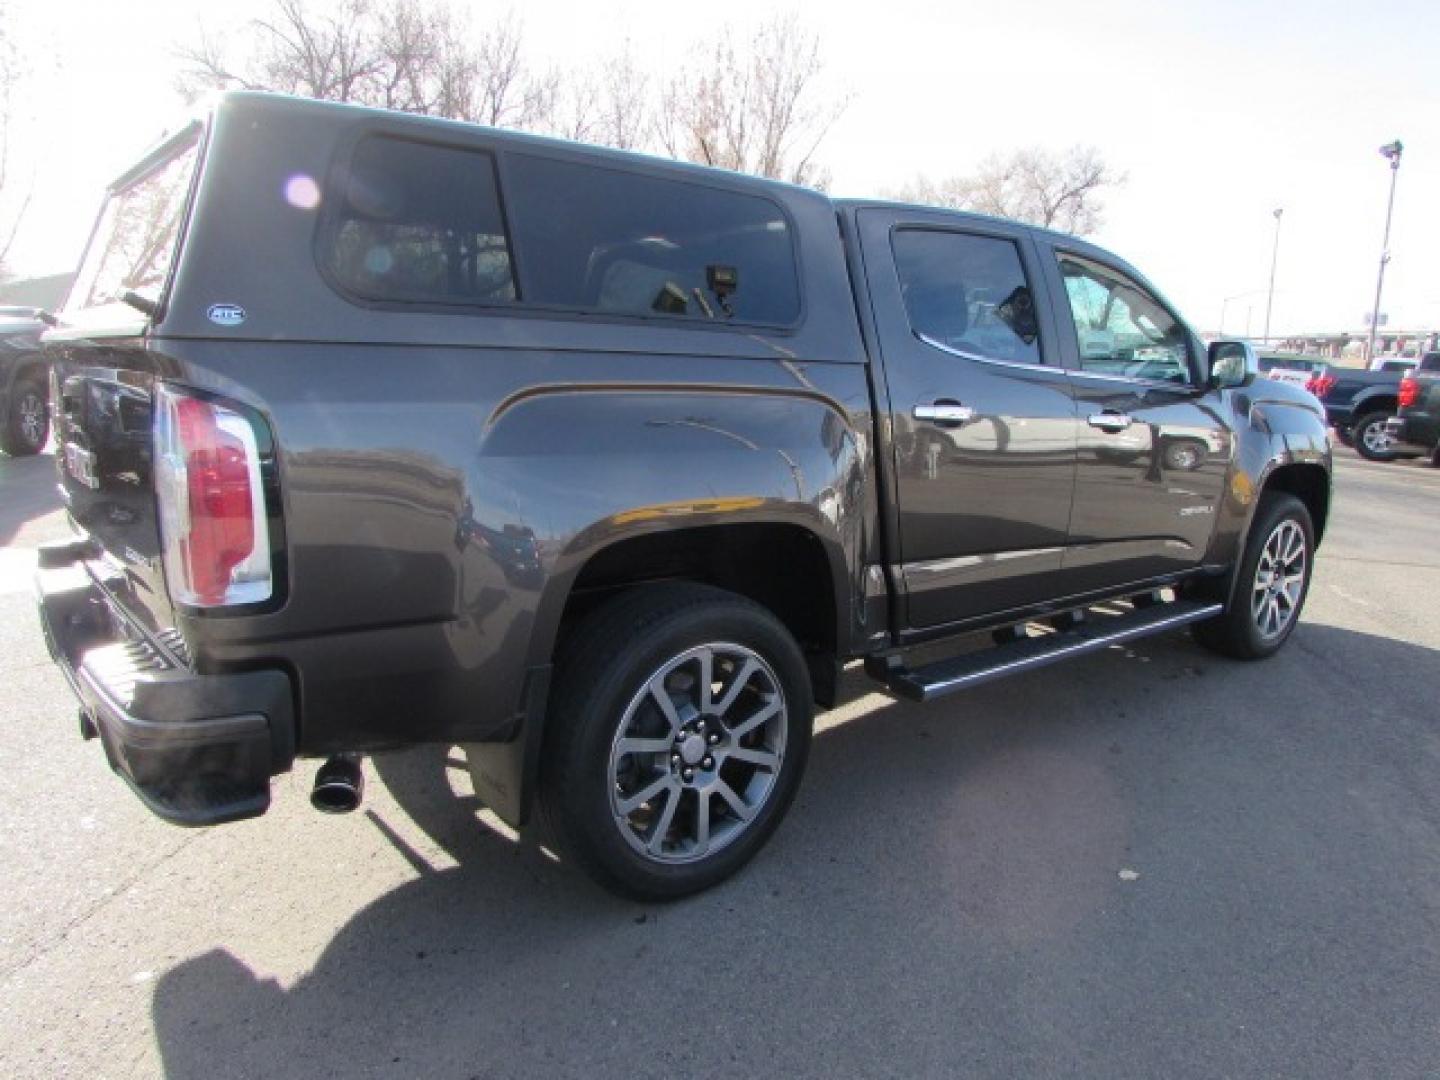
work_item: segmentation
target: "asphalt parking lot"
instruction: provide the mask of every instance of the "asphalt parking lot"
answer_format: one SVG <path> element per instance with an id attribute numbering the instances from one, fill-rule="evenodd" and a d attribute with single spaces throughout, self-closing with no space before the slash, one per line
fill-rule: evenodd
<path id="1" fill-rule="evenodd" d="M 207 831 L 180 831 L 149 816 L 76 733 L 72 698 L 45 654 L 28 591 L 34 545 L 64 533 L 52 492 L 53 458 L 0 462 L 0 1076 L 201 1076 L 630 1077 L 707 1076 L 1422 1077 L 1440 1072 L 1440 558 L 1440 472 L 1418 464 L 1373 465 L 1339 450 L 1335 509 L 1302 625 L 1282 655 L 1261 665 L 1220 661 L 1176 634 L 923 706 L 891 702 L 855 677 L 851 702 L 822 720 L 806 782 L 785 826 L 748 871 L 708 895 L 665 907 L 620 902 L 477 810 L 455 750 L 376 759 L 364 809 L 344 819 L 319 816 L 307 804 L 313 764 L 277 781 L 275 806 L 264 819 Z"/>

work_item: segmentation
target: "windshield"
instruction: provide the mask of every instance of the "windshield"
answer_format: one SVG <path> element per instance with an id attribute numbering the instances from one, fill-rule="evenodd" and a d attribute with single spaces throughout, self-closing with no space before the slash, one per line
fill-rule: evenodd
<path id="1" fill-rule="evenodd" d="M 130 291 L 152 302 L 158 300 L 173 260 L 191 179 L 198 156 L 198 138 L 193 138 L 139 177 L 116 190 L 108 200 L 98 226 L 87 249 L 67 304 L 67 309 L 91 308 L 120 301 Z"/>

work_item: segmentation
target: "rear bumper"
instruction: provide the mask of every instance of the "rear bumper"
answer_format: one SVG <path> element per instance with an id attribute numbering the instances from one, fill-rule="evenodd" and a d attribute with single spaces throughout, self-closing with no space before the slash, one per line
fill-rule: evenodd
<path id="1" fill-rule="evenodd" d="M 217 675 L 197 675 L 125 622 L 87 568 L 81 543 L 43 547 L 36 579 L 40 617 L 49 650 L 80 702 L 81 735 L 100 738 L 110 765 L 153 813 L 172 823 L 191 826 L 216 824 L 257 816 L 269 807 L 270 776 L 288 769 L 295 755 L 295 727 L 290 679 L 282 670 L 265 670 Z"/>
<path id="2" fill-rule="evenodd" d="M 1401 453 L 1430 454 L 1435 450 L 1440 437 L 1440 425 L 1427 415 L 1392 416 L 1386 423 L 1386 433 L 1393 442 L 1393 449 Z"/>

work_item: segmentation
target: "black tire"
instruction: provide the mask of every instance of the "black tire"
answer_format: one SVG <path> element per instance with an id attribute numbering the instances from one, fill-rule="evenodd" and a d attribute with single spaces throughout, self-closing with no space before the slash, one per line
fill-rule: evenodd
<path id="1" fill-rule="evenodd" d="M 1305 504 L 1291 494 L 1272 492 L 1263 495 L 1248 534 L 1230 604 L 1224 613 L 1193 627 L 1194 636 L 1203 645 L 1216 652 L 1236 659 L 1255 660 L 1271 656 L 1283 646 L 1298 623 L 1313 575 L 1315 550 L 1313 521 Z M 1288 522 L 1297 528 L 1303 537 L 1304 567 L 1297 598 L 1278 633 L 1267 635 L 1262 628 L 1256 605 L 1260 597 L 1259 581 L 1261 560 L 1266 558 L 1269 543 Z"/>
<path id="2" fill-rule="evenodd" d="M 1366 461 L 1387 462 L 1395 460 L 1399 455 L 1394 452 L 1381 449 L 1376 446 L 1376 431 L 1382 431 L 1385 424 L 1395 413 L 1389 410 L 1376 410 L 1365 414 L 1356 421 L 1351 433 L 1352 446 Z"/>
<path id="3" fill-rule="evenodd" d="M 45 445 L 49 432 L 48 396 L 44 379 L 35 374 L 24 374 L 19 377 L 13 386 L 6 415 L 0 425 L 0 448 L 11 457 L 30 456 L 38 453 Z"/>
<path id="4" fill-rule="evenodd" d="M 810 680 L 801 650 L 783 624 L 767 610 L 742 597 L 712 587 L 688 584 L 643 586 L 623 593 L 590 614 L 567 640 L 558 660 L 542 755 L 539 798 L 544 823 L 562 851 L 604 887 L 636 899 L 670 900 L 703 890 L 733 874 L 760 850 L 778 825 L 799 784 L 807 759 L 813 719 Z M 671 685 L 687 686 L 683 659 L 694 651 L 711 655 L 712 685 L 729 671 L 730 685 L 720 680 L 720 706 L 742 670 L 753 670 L 731 701 L 756 715 L 772 710 L 774 696 L 758 695 L 760 687 L 774 685 L 782 705 L 759 730 L 732 740 L 730 714 L 702 714 L 712 724 L 696 751 L 693 731 L 682 743 L 648 686 L 673 663 L 662 682 L 674 716 L 697 716 L 688 702 L 671 697 Z M 696 785 L 726 777 L 727 792 L 765 790 L 747 820 L 725 804 L 729 800 L 680 780 L 686 768 L 701 775 Z M 676 740 L 669 749 L 622 756 L 620 737 L 639 737 L 641 723 L 649 723 L 652 741 Z M 621 803 L 661 781 L 673 785 L 625 815 Z M 726 751 L 778 757 L 778 768 L 765 769 L 722 756 Z M 734 665 L 734 654 L 721 654 L 730 645 L 759 657 L 765 668 Z M 756 742 L 757 734 L 773 740 L 777 717 L 783 728 L 778 756 Z M 699 799 L 705 799 L 706 847 L 699 845 Z M 690 760 L 690 751 L 703 752 L 708 771 Z M 628 790 L 621 777 L 628 768 L 639 777 Z M 636 825 L 636 816 L 651 829 L 647 838 Z M 703 680 L 694 677 L 688 685 L 698 693 Z M 712 760 L 705 740 L 719 745 Z"/>

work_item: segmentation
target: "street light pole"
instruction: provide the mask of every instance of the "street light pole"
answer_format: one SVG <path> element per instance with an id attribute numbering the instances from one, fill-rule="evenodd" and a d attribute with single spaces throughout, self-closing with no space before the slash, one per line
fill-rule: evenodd
<path id="1" fill-rule="evenodd" d="M 1367 367 L 1374 360 L 1376 335 L 1378 330 L 1383 283 L 1386 266 L 1390 258 L 1389 249 L 1389 240 L 1396 184 L 1403 148 L 1401 141 L 1397 140 L 1379 148 L 1379 152 L 1389 160 L 1392 174 L 1382 248 L 1377 279 L 1377 286 L 1370 324 L 1366 361 Z"/>
<path id="2" fill-rule="evenodd" d="M 1283 208 L 1277 208 L 1272 212 L 1275 219 L 1275 231 L 1272 252 L 1272 264 L 1270 276 L 1266 310 L 1264 340 L 1267 348 L 1269 344 L 1274 291 L 1281 220 L 1283 213 Z"/>

